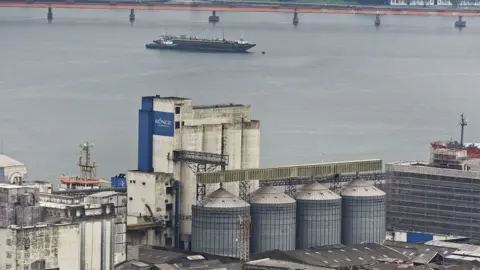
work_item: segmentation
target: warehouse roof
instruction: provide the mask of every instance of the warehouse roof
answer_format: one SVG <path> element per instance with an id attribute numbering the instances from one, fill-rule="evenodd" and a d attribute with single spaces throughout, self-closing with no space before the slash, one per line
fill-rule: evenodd
<path id="1" fill-rule="evenodd" d="M 384 245 L 392 248 L 402 253 L 403 254 L 412 258 L 424 252 L 436 252 L 444 257 L 449 255 L 459 249 L 456 248 L 437 246 L 428 245 L 420 243 L 409 243 L 385 240 Z"/>
<path id="2" fill-rule="evenodd" d="M 182 270 L 195 268 L 199 268 L 209 270 L 241 270 L 242 268 L 239 262 L 233 263 L 223 263 L 217 260 L 208 260 L 206 261 L 205 261 L 202 267 L 194 266 L 196 267 L 184 266 L 181 264 L 157 264 L 155 265 L 158 269 L 163 270 Z"/>
<path id="3" fill-rule="evenodd" d="M 185 257 L 185 254 L 182 253 L 163 250 L 159 250 L 146 248 L 140 248 L 139 251 L 139 260 L 140 260 L 154 264 L 157 264 L 168 263 L 173 260 L 180 258 Z"/>
<path id="4" fill-rule="evenodd" d="M 462 244 L 444 241 L 437 240 L 433 240 L 425 243 L 427 245 L 438 247 L 442 247 L 460 250 L 461 251 L 465 253 L 476 254 L 480 257 L 480 246 L 468 244 Z"/>
<path id="5" fill-rule="evenodd" d="M 248 265 L 255 266 L 271 267 L 277 269 L 293 269 L 312 270 L 326 270 L 331 268 L 325 268 L 306 265 L 297 263 L 289 262 L 281 260 L 277 260 L 266 258 L 267 259 L 262 259 L 248 262 Z"/>
<path id="6" fill-rule="evenodd" d="M 283 251 L 276 250 L 252 255 L 252 259 L 268 258 L 293 262 L 323 267 L 329 267 L 336 268 L 353 266 L 366 265 L 375 263 L 379 260 L 383 260 L 387 261 L 394 260 L 408 261 L 409 257 L 391 248 L 379 244 L 371 243 L 366 244 L 352 245 L 347 246 L 339 245 L 313 248 L 301 250 Z"/>

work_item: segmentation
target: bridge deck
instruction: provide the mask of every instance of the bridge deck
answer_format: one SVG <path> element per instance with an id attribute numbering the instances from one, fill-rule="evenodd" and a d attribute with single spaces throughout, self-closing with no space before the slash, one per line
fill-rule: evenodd
<path id="1" fill-rule="evenodd" d="M 417 15 L 440 16 L 480 16 L 480 10 L 472 9 L 468 10 L 464 9 L 451 9 L 429 8 L 407 7 L 373 7 L 351 6 L 307 6 L 303 5 L 293 6 L 287 6 L 275 3 L 262 5 L 249 4 L 238 4 L 234 2 L 228 5 L 224 5 L 212 3 L 201 3 L 192 5 L 188 3 L 141 3 L 143 2 L 135 3 L 130 2 L 124 3 L 120 2 L 122 1 L 109 3 L 100 1 L 92 2 L 85 0 L 81 1 L 61 2 L 33 1 L 30 3 L 22 1 L 8 1 L 0 0 L 0 7 L 17 7 L 40 8 L 64 8 L 93 9 L 154 10 L 191 11 L 248 12 L 273 12 L 292 13 L 295 9 L 299 13 L 317 13 L 340 14 L 369 14 L 392 15 Z"/>
<path id="2" fill-rule="evenodd" d="M 208 184 L 247 181 L 257 180 L 264 181 L 275 179 L 286 179 L 304 177 L 317 177 L 326 176 L 338 173 L 345 173 L 368 172 L 382 171 L 383 167 L 383 162 L 379 159 L 373 159 L 369 160 L 348 161 L 340 162 L 334 162 L 317 164 L 303 165 L 288 166 L 272 168 L 250 169 L 246 169 L 200 173 L 196 175 L 197 184 Z"/>

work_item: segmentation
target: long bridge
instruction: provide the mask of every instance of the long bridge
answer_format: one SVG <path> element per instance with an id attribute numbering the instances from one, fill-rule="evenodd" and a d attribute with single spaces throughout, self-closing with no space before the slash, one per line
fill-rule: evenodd
<path id="1" fill-rule="evenodd" d="M 219 22 L 219 17 L 215 12 L 269 12 L 294 13 L 294 25 L 298 19 L 297 14 L 302 13 L 350 14 L 357 14 L 376 15 L 376 20 L 379 20 L 379 15 L 415 15 L 438 16 L 458 16 L 461 22 L 461 17 L 480 16 L 480 9 L 462 9 L 431 7 L 368 6 L 360 5 L 338 5 L 316 4 L 288 3 L 260 2 L 198 1 L 179 2 L 163 1 L 139 0 L 135 1 L 129 0 L 124 1 L 120 0 L 56 0 L 50 1 L 38 0 L 40 1 L 32 0 L 19 1 L 11 0 L 0 0 L 0 7 L 33 8 L 43 8 L 48 9 L 47 19 L 53 19 L 53 14 L 52 9 L 56 8 L 93 9 L 109 9 L 130 10 L 130 20 L 135 20 L 135 10 L 158 10 L 181 11 L 207 11 L 212 12 L 212 16 L 208 17 L 210 22 Z"/>

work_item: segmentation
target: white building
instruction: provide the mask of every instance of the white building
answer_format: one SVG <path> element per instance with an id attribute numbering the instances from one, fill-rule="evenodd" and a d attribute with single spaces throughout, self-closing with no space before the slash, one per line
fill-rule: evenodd
<path id="1" fill-rule="evenodd" d="M 128 225 L 138 225 L 143 222 L 145 213 L 149 212 L 146 201 L 155 216 L 166 218 L 166 227 L 171 223 L 170 216 L 173 210 L 175 198 L 172 185 L 174 180 L 180 180 L 181 208 L 180 232 L 183 245 L 186 249 L 190 243 L 191 227 L 191 206 L 197 202 L 197 185 L 195 175 L 192 169 L 196 171 L 195 162 L 186 162 L 175 158 L 175 151 L 191 151 L 207 153 L 228 155 L 228 163 L 225 170 L 259 168 L 260 148 L 260 122 L 251 119 L 250 106 L 236 104 L 205 106 L 192 106 L 192 100 L 184 98 L 155 96 L 142 98 L 142 107 L 139 113 L 139 133 L 138 170 L 128 172 L 127 178 L 128 192 Z M 239 193 L 238 183 L 227 183 L 223 186 L 230 192 L 235 194 Z M 162 233 L 160 241 L 152 241 L 163 245 L 170 242 L 170 232 L 166 232 L 167 236 Z M 218 188 L 218 184 L 206 186 L 206 195 Z M 258 188 L 258 181 L 252 181 L 251 186 L 252 191 Z M 206 166 L 220 171 L 221 166 Z"/>
<path id="2" fill-rule="evenodd" d="M 22 270 L 29 269 L 51 269 L 92 270 L 113 269 L 113 257 L 114 224 L 115 212 L 113 204 L 91 205 L 79 203 L 79 198 L 71 198 L 50 194 L 39 194 L 36 188 L 4 184 L 0 184 L 0 207 L 2 222 L 0 229 L 0 243 L 2 243 L 0 255 L 0 269 Z M 9 218 L 12 214 L 15 218 Z M 19 224 L 28 224 L 23 226 Z"/>
<path id="3" fill-rule="evenodd" d="M 13 184 L 22 184 L 27 177 L 28 172 L 26 166 L 22 163 L 14 159 L 2 154 L 0 157 L 0 182 L 8 183 Z"/>
<path id="4" fill-rule="evenodd" d="M 127 194 L 113 191 L 105 191 L 103 192 L 95 193 L 85 197 L 85 203 L 94 204 L 113 204 L 115 210 L 114 231 L 114 263 L 115 265 L 122 262 L 126 260 L 126 253 L 127 248 L 126 241 L 126 224 L 127 202 Z"/>

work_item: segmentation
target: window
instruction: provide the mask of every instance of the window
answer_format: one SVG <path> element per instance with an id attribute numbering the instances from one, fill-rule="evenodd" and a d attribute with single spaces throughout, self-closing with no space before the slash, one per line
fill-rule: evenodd
<path id="1" fill-rule="evenodd" d="M 180 127 L 180 123 L 181 122 L 177 121 L 175 123 L 175 129 L 181 128 Z"/>
<path id="2" fill-rule="evenodd" d="M 175 107 L 175 114 L 180 114 L 180 107 Z"/>

